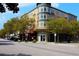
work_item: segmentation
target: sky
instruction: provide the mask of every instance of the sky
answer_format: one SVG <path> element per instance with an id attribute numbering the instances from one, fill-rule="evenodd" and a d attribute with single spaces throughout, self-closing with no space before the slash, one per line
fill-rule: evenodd
<path id="1" fill-rule="evenodd" d="M 2 29 L 4 24 L 5 23 L 12 18 L 17 17 L 19 17 L 24 14 L 28 12 L 36 7 L 36 3 L 19 3 L 19 6 L 18 4 L 19 9 L 20 9 L 18 13 L 13 13 L 12 11 L 8 11 L 8 10 L 4 13 L 0 13 L 0 29 Z M 77 20 L 79 20 L 79 3 L 52 3 L 52 7 L 54 7 L 69 13 L 73 14 L 77 16 Z"/>

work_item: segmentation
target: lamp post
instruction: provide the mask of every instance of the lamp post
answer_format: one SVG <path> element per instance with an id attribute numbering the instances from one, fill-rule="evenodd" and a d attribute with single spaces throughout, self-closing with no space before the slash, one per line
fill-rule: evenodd
<path id="1" fill-rule="evenodd" d="M 54 41 L 56 44 L 56 33 L 54 33 Z"/>

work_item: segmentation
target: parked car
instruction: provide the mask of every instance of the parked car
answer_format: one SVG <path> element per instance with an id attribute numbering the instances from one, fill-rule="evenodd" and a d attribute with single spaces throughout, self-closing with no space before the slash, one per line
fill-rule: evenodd
<path id="1" fill-rule="evenodd" d="M 14 41 L 18 41 L 19 39 L 19 35 L 14 34 L 10 34 L 7 39 L 10 40 Z"/>

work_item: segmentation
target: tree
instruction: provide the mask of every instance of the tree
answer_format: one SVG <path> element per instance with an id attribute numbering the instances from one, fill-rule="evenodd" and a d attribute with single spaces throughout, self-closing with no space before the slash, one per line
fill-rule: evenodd
<path id="1" fill-rule="evenodd" d="M 17 13 L 19 11 L 18 4 L 19 3 L 0 3 L 0 11 L 1 13 L 6 12 L 6 7 L 9 11 L 13 11 L 13 13 Z M 5 6 L 4 7 L 4 5 L 5 5 Z"/>
<path id="2" fill-rule="evenodd" d="M 6 29 L 6 32 L 9 34 L 14 33 L 19 31 L 20 32 L 24 32 L 27 28 L 28 30 L 29 25 L 30 27 L 34 27 L 32 26 L 34 23 L 34 19 L 29 19 L 27 15 L 26 17 L 16 18 L 18 17 L 14 18 L 13 18 L 7 21 L 4 25 L 4 29 Z"/>
<path id="3" fill-rule="evenodd" d="M 70 38 L 72 41 L 73 38 L 71 37 L 73 37 L 77 36 L 75 35 L 79 33 L 77 33 L 79 29 L 79 22 L 74 20 L 70 20 L 70 22 L 68 19 L 62 18 L 58 18 L 56 19 L 49 19 L 48 23 L 47 21 L 48 32 L 56 33 L 57 34 L 65 39 L 69 42 L 70 42 Z M 62 38 L 61 37 L 61 39 L 62 39 Z M 76 38 L 75 37 L 75 39 L 76 39 Z"/>
<path id="4" fill-rule="evenodd" d="M 77 32 L 79 28 L 79 21 L 72 20 L 71 22 L 70 20 L 70 24 L 72 29 L 72 34 L 77 34 Z"/>
<path id="5" fill-rule="evenodd" d="M 79 21 L 77 21 L 77 27 L 76 25 L 77 28 L 76 29 L 78 30 L 76 31 L 78 35 L 79 33 Z"/>
<path id="6" fill-rule="evenodd" d="M 6 31 L 5 29 L 1 29 L 0 32 L 0 37 L 3 38 L 5 37 Z"/>
<path id="7" fill-rule="evenodd" d="M 64 18 L 59 18 L 55 19 L 49 19 L 48 23 L 47 21 L 47 26 L 49 31 L 55 33 L 66 33 L 64 32 L 69 33 L 70 29 L 71 31 L 71 26 L 68 20 Z"/>
<path id="8" fill-rule="evenodd" d="M 34 21 L 34 19 L 33 18 L 29 18 L 26 14 L 25 16 L 21 17 L 19 23 L 19 29 L 22 33 L 23 32 L 26 30 L 24 29 L 28 29 L 28 27 L 33 27 Z"/>
<path id="9" fill-rule="evenodd" d="M 6 32 L 9 34 L 14 33 L 16 31 L 14 27 L 15 25 L 15 23 L 16 25 L 19 19 L 17 18 L 13 18 L 9 20 L 8 19 L 7 23 L 4 24 L 4 29 L 6 29 Z"/>

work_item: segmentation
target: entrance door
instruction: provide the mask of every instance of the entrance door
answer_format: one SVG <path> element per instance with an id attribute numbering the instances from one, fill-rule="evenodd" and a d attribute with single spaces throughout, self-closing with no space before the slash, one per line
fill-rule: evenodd
<path id="1" fill-rule="evenodd" d="M 45 34 L 41 34 L 41 41 L 45 41 L 46 39 L 46 35 Z"/>

